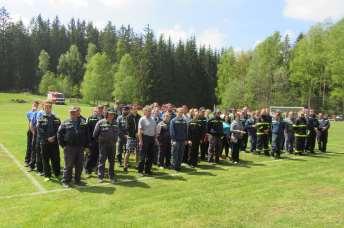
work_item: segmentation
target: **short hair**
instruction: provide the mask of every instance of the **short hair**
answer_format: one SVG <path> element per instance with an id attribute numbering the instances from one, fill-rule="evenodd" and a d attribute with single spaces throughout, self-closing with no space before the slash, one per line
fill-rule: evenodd
<path id="1" fill-rule="evenodd" d="M 144 111 L 150 112 L 152 110 L 151 106 L 147 105 L 143 108 L 143 112 Z"/>
<path id="2" fill-rule="evenodd" d="M 47 100 L 43 102 L 43 106 L 52 106 L 52 102 L 48 100 Z"/>

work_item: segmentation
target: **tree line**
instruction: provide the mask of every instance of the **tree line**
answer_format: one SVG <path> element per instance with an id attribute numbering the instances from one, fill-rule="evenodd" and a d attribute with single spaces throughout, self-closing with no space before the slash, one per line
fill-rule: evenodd
<path id="1" fill-rule="evenodd" d="M 325 23 L 315 24 L 307 33 L 298 35 L 295 43 L 291 43 L 288 35 L 282 37 L 278 31 L 274 33 L 256 46 L 254 50 L 250 51 L 245 51 L 236 53 L 231 47 L 222 54 L 218 66 L 216 94 L 221 104 L 225 107 L 241 107 L 247 105 L 254 108 L 265 107 L 273 105 L 278 106 L 298 106 L 311 107 L 319 111 L 329 111 L 333 113 L 344 113 L 344 18 L 335 24 Z"/>
<path id="2" fill-rule="evenodd" d="M 344 112 L 344 19 L 334 24 L 328 23 L 314 25 L 307 33 L 299 35 L 293 44 L 288 35 L 283 36 L 278 32 L 274 32 L 252 50 L 236 52 L 231 48 L 219 51 L 206 46 L 198 46 L 195 37 L 175 43 L 168 37 L 161 36 L 157 37 L 148 25 L 141 34 L 135 33 L 130 25 L 117 28 L 110 22 L 102 29 L 98 29 L 90 22 L 72 18 L 67 25 L 62 24 L 57 16 L 51 21 L 40 16 L 33 18 L 27 27 L 20 21 L 12 22 L 6 8 L 0 8 L 0 91 L 21 91 L 25 90 L 44 94 L 50 90 L 58 90 L 72 97 L 81 97 L 89 103 L 118 100 L 124 103 L 136 102 L 144 104 L 153 102 L 181 104 L 210 107 L 214 104 L 219 104 L 225 108 L 248 106 L 256 108 L 272 105 L 283 106 L 305 106 L 312 107 L 319 111 Z"/>

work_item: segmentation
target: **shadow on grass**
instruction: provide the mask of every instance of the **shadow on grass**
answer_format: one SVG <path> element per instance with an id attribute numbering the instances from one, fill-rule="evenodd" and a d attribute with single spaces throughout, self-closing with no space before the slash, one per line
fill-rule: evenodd
<path id="1" fill-rule="evenodd" d="M 284 160 L 293 161 L 300 161 L 304 162 L 307 160 L 303 159 L 294 157 L 283 156 L 282 155 L 280 159 Z M 299 155 L 301 157 L 306 155 Z"/>
<path id="2" fill-rule="evenodd" d="M 201 164 L 197 165 L 197 168 L 209 170 L 224 170 L 223 168 L 217 165 L 207 164 Z"/>
<path id="3" fill-rule="evenodd" d="M 84 192 L 89 193 L 96 193 L 109 194 L 109 195 L 114 193 L 115 189 L 115 187 L 113 186 L 89 186 L 85 185 L 87 186 L 77 187 L 75 189 L 82 193 Z"/>

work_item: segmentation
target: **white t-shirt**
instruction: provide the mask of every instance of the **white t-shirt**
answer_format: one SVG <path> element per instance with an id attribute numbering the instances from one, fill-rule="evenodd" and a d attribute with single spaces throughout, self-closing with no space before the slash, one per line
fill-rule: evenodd
<path id="1" fill-rule="evenodd" d="M 142 117 L 141 117 L 138 124 L 138 128 L 142 130 L 143 135 L 150 136 L 155 136 L 156 132 L 156 122 L 153 117 L 146 118 L 148 117 L 144 116 Z"/>

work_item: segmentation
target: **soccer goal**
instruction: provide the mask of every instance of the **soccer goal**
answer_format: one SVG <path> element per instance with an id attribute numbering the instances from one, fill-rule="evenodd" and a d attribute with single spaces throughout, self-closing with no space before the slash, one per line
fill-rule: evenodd
<path id="1" fill-rule="evenodd" d="M 295 107 L 279 106 L 270 106 L 270 114 L 273 115 L 277 112 L 279 111 L 280 112 L 285 113 L 289 112 L 293 111 L 292 112 L 296 113 L 303 110 L 305 108 L 303 107 Z"/>

